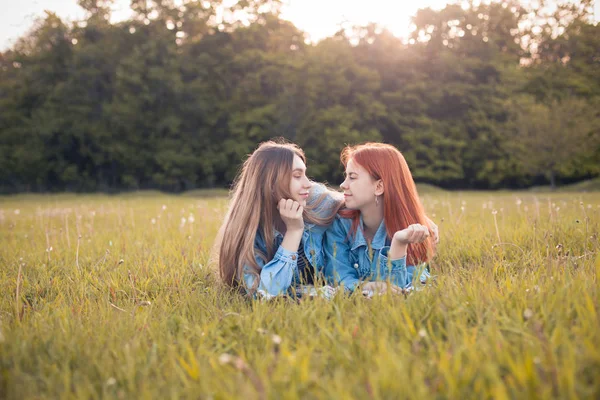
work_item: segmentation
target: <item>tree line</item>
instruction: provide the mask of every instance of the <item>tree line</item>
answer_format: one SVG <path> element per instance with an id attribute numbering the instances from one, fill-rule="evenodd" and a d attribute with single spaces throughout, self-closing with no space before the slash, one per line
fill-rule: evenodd
<path id="1" fill-rule="evenodd" d="M 259 142 L 279 136 L 299 144 L 307 153 L 309 173 L 316 181 L 341 182 L 340 149 L 346 144 L 380 140 L 397 146 L 404 154 L 417 181 L 449 188 L 476 189 L 521 188 L 536 184 L 558 184 L 600 175 L 600 26 L 592 20 L 592 1 L 540 2 L 533 7 L 515 0 L 450 4 L 441 10 L 421 9 L 414 15 L 411 37 L 402 40 L 376 25 L 347 28 L 315 44 L 306 44 L 304 32 L 280 17 L 277 0 L 244 0 L 226 9 L 221 0 L 185 1 L 178 5 L 169 0 L 131 0 L 132 19 L 110 24 L 110 0 L 78 0 L 87 13 L 87 19 L 68 24 L 50 11 L 10 48 L 0 54 L 0 191 L 113 191 L 151 188 L 175 192 L 194 188 L 226 186 L 231 182 L 244 158 Z"/>

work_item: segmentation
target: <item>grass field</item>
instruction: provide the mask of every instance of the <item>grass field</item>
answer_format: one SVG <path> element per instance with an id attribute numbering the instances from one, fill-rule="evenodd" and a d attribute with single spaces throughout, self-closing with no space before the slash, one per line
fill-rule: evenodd
<path id="1" fill-rule="evenodd" d="M 404 297 L 381 296 L 368 301 L 358 295 L 297 303 L 285 299 L 255 304 L 221 289 L 207 265 L 209 250 L 226 206 L 226 198 L 137 194 L 122 196 L 85 195 L 21 196 L 0 197 L 0 398 L 16 399 L 39 398 L 200 398 L 204 399 L 319 398 L 600 398 L 600 240 L 600 193 L 465 193 L 433 192 L 422 197 L 428 213 L 441 227 L 441 244 L 432 268 L 435 280 L 423 290 Z"/>

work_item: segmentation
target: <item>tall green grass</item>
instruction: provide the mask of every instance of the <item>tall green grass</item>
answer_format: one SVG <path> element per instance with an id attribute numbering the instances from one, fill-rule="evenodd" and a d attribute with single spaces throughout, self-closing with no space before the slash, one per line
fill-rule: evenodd
<path id="1" fill-rule="evenodd" d="M 428 194 L 422 198 L 430 217 L 440 225 L 441 241 L 432 269 L 435 279 L 427 287 L 406 297 L 382 296 L 369 300 L 357 295 L 297 303 L 286 298 L 266 303 L 250 302 L 221 288 L 207 266 L 209 251 L 226 208 L 226 199 L 161 195 L 143 196 L 14 196 L 0 198 L 0 397 L 12 399 L 37 398 L 216 398 L 538 398 L 598 398 L 600 394 L 599 246 L 600 194 L 455 193 L 441 192 Z"/>

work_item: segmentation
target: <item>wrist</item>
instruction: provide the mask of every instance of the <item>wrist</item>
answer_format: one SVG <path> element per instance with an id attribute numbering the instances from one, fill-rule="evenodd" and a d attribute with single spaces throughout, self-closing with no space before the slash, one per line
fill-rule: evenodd
<path id="1" fill-rule="evenodd" d="M 303 227 L 299 227 L 295 226 L 297 227 L 287 227 L 287 229 L 286 233 L 294 234 L 298 234 L 303 232 L 304 228 Z"/>
<path id="2" fill-rule="evenodd" d="M 398 232 L 394 234 L 393 239 L 393 243 L 394 241 L 397 245 L 406 246 L 409 244 L 408 242 L 405 234 L 400 232 Z"/>

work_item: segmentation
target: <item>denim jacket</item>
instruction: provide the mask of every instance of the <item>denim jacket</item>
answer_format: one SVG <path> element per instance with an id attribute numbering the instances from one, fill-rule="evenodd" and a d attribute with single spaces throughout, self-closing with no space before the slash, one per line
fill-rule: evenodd
<path id="1" fill-rule="evenodd" d="M 343 218 L 338 215 L 332 225 L 326 232 L 323 246 L 325 255 L 325 276 L 329 283 L 343 285 L 348 291 L 354 291 L 362 281 L 384 281 L 389 279 L 391 283 L 402 288 L 411 288 L 414 274 L 418 273 L 423 284 L 430 276 L 425 264 L 417 266 L 406 266 L 406 257 L 394 260 L 388 260 L 391 240 L 387 237 L 385 225 L 382 221 L 369 247 L 361 229 L 357 229 L 355 236 L 350 234 L 352 219 Z M 360 226 L 363 226 L 363 220 L 361 215 L 360 220 Z"/>
<path id="2" fill-rule="evenodd" d="M 256 262 L 260 268 L 260 281 L 256 292 L 266 298 L 288 293 L 296 286 L 301 284 L 297 263 L 298 252 L 287 250 L 281 246 L 284 235 L 273 228 L 274 232 L 274 246 L 277 250 L 274 255 L 273 259 L 265 261 L 259 254 L 266 254 L 267 250 L 266 241 L 258 230 L 254 244 Z M 328 226 L 321 226 L 305 222 L 301 243 L 304 247 L 305 256 L 309 262 L 306 268 L 312 268 L 316 277 L 322 274 L 324 266 L 323 241 L 325 231 Z M 320 204 L 313 210 L 318 217 L 325 217 L 329 215 L 338 200 L 334 193 L 329 192 Z M 328 191 L 324 185 L 314 183 L 310 190 L 310 196 L 307 202 L 308 207 L 313 205 L 318 198 Z M 247 290 L 253 287 L 257 275 L 248 272 L 251 270 L 249 266 L 245 266 L 244 281 Z"/>

